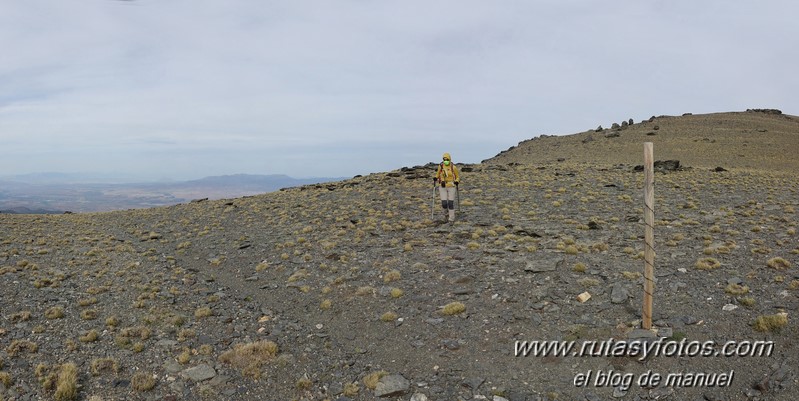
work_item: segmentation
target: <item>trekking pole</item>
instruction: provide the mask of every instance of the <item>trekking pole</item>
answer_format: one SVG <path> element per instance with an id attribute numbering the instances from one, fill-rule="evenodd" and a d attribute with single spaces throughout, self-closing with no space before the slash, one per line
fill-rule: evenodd
<path id="1" fill-rule="evenodd" d="M 457 206 L 457 210 L 460 214 L 460 207 L 459 192 L 459 188 L 456 184 L 456 194 Z"/>
<path id="2" fill-rule="evenodd" d="M 434 220 L 435 204 L 436 197 L 436 193 L 435 186 L 436 188 L 435 181 L 432 188 L 432 195 L 433 195 L 432 199 L 431 216 L 431 220 Z"/>

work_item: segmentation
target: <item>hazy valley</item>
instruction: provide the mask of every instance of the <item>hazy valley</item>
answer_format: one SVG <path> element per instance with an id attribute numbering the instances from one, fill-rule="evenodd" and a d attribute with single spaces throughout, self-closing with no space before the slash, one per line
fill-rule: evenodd
<path id="1" fill-rule="evenodd" d="M 211 200 L 256 195 L 288 187 L 337 180 L 341 178 L 318 178 L 298 179 L 283 175 L 250 175 L 244 174 L 209 177 L 197 180 L 174 182 L 136 183 L 92 183 L 91 178 L 67 175 L 43 174 L 0 179 L 0 213 L 45 213 L 56 214 L 66 212 L 92 212 L 134 209 L 173 205 L 206 198 Z"/>

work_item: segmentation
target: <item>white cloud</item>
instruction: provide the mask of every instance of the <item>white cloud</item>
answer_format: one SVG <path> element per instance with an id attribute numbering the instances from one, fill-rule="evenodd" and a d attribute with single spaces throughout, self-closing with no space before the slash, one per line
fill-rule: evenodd
<path id="1" fill-rule="evenodd" d="M 630 118 L 637 121 L 652 115 L 742 110 L 751 107 L 774 107 L 797 114 L 795 57 L 799 30 L 791 17 L 799 7 L 790 2 L 587 1 L 511 2 L 496 3 L 480 1 L 405 2 L 313 1 L 280 2 L 156 0 L 117 1 L 33 0 L 0 4 L 0 118 L 0 169 L 12 173 L 105 169 L 110 161 L 118 170 L 206 175 L 238 172 L 350 175 L 366 167 L 391 168 L 436 160 L 445 148 L 475 163 L 536 134 L 571 133 Z"/>

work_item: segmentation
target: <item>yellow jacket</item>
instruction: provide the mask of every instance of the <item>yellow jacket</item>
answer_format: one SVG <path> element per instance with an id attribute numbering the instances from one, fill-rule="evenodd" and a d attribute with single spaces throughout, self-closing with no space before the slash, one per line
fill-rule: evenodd
<path id="1" fill-rule="evenodd" d="M 442 186 L 448 186 L 445 184 L 449 183 L 451 187 L 453 182 L 460 182 L 459 172 L 454 163 L 450 162 L 449 166 L 444 164 L 440 162 L 438 170 L 436 174 L 436 179 L 440 182 Z"/>

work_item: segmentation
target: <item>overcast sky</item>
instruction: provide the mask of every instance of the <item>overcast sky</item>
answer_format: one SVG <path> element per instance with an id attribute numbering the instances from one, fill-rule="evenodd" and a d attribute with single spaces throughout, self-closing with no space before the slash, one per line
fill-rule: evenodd
<path id="1" fill-rule="evenodd" d="M 799 4 L 795 1 L 689 0 L 403 1 L 107 0 L 1 0 L 0 5 L 0 175 L 40 172 L 105 172 L 143 179 L 184 179 L 233 173 L 286 174 L 296 177 L 350 176 L 439 161 L 443 152 L 450 152 L 456 162 L 476 163 L 526 139 L 543 134 L 570 134 L 632 118 L 637 122 L 653 115 L 742 111 L 748 108 L 778 108 L 788 114 L 799 115 Z"/>

